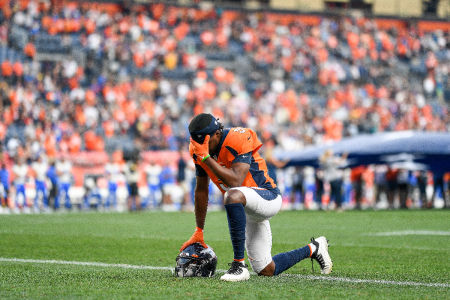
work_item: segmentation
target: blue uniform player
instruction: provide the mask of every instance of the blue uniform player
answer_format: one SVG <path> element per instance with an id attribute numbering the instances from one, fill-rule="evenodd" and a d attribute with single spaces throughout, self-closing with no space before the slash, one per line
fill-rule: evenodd
<path id="1" fill-rule="evenodd" d="M 0 171 L 0 197 L 1 205 L 5 207 L 6 206 L 8 206 L 9 185 L 10 177 L 9 171 L 8 171 L 4 162 L 1 162 Z"/>

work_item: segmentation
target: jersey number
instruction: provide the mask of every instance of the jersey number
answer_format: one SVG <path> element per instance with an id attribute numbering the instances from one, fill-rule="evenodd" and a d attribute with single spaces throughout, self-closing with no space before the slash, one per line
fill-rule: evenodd
<path id="1" fill-rule="evenodd" d="M 245 133 L 246 131 L 244 128 L 238 127 L 233 130 L 234 132 Z"/>

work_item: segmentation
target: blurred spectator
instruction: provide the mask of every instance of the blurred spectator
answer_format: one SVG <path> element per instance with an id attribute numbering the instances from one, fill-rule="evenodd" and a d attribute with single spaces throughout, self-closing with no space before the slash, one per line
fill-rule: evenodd
<path id="1" fill-rule="evenodd" d="M 0 196 L 1 206 L 4 207 L 8 207 L 9 205 L 8 199 L 9 197 L 9 193 L 10 175 L 8 170 L 3 160 L 0 163 Z"/>
<path id="2" fill-rule="evenodd" d="M 48 164 L 44 160 L 42 156 L 38 156 L 37 161 L 32 163 L 32 169 L 34 172 L 36 190 L 36 194 L 34 206 L 36 212 L 42 210 L 47 211 L 49 207 L 48 202 L 48 190 L 46 185 L 46 181 L 48 169 Z"/>
<path id="3" fill-rule="evenodd" d="M 173 169 L 170 164 L 171 162 L 168 160 L 164 161 L 162 166 L 162 170 L 160 174 L 160 182 L 162 189 L 162 209 L 166 211 L 172 211 L 176 209 L 174 202 L 173 196 L 174 188 L 176 184 L 176 175 Z"/>
<path id="4" fill-rule="evenodd" d="M 145 165 L 145 170 L 147 181 L 149 192 L 149 199 L 145 201 L 154 208 L 157 208 L 162 201 L 162 194 L 161 187 L 160 176 L 162 169 L 161 165 L 155 163 L 155 160 L 151 157 L 149 163 L 146 167 Z"/>
<path id="5" fill-rule="evenodd" d="M 428 201 L 428 199 L 426 190 L 428 183 L 428 171 L 422 171 L 416 171 L 417 185 L 419 192 L 419 196 L 420 204 L 422 208 L 426 208 Z"/>
<path id="6" fill-rule="evenodd" d="M 127 203 L 127 207 L 129 211 L 135 211 L 141 209 L 141 201 L 138 188 L 138 184 L 140 176 L 137 161 L 131 160 L 125 164 L 124 168 L 124 172 L 126 179 L 129 193 Z"/>
<path id="7" fill-rule="evenodd" d="M 87 210 L 93 209 L 98 210 L 102 210 L 107 207 L 104 203 L 102 195 L 100 194 L 100 190 L 98 184 L 98 182 L 99 176 L 93 176 L 91 175 L 84 179 L 84 201 L 83 208 Z"/>
<path id="8" fill-rule="evenodd" d="M 59 180 L 58 195 L 56 199 L 55 205 L 55 209 L 59 209 L 63 201 L 65 209 L 71 209 L 72 205 L 69 193 L 70 188 L 72 184 L 73 177 L 72 170 L 72 163 L 63 155 L 60 160 L 56 161 L 55 166 Z"/>
<path id="9" fill-rule="evenodd" d="M 47 181 L 50 185 L 49 190 L 49 194 L 48 199 L 49 207 L 53 209 L 58 209 L 59 207 L 58 192 L 59 184 L 58 173 L 56 169 L 56 164 L 54 159 L 50 159 L 49 166 L 47 171 L 46 176 L 49 180 Z"/>
<path id="10" fill-rule="evenodd" d="M 10 157 L 15 157 L 17 154 L 18 149 L 20 145 L 20 141 L 18 136 L 17 135 L 9 139 L 6 145 L 7 150 Z"/>
<path id="11" fill-rule="evenodd" d="M 401 210 L 402 209 L 406 209 L 408 208 L 407 203 L 408 198 L 409 176 L 409 171 L 405 169 L 399 169 L 397 172 L 397 185 L 399 200 Z"/>
<path id="12" fill-rule="evenodd" d="M 428 200 L 427 207 L 429 208 L 433 208 L 435 207 L 435 203 L 436 197 L 437 197 L 439 192 L 444 202 L 444 207 L 447 207 L 447 198 L 446 200 L 447 194 L 446 196 L 444 177 L 445 173 L 441 172 L 434 172 L 433 175 L 433 193 L 431 198 L 429 202 Z"/>
<path id="13" fill-rule="evenodd" d="M 23 157 L 19 157 L 17 163 L 13 164 L 12 170 L 14 178 L 14 183 L 16 195 L 15 204 L 14 208 L 15 212 L 23 211 L 28 212 L 29 208 L 26 199 L 25 188 L 25 184 L 27 179 L 29 168 L 25 163 L 25 159 Z"/>
<path id="14" fill-rule="evenodd" d="M 397 170 L 390 167 L 388 167 L 388 169 L 386 173 L 387 189 L 387 193 L 388 207 L 390 209 L 394 209 L 394 203 L 397 193 L 398 189 L 397 180 Z"/>
<path id="15" fill-rule="evenodd" d="M 340 156 L 335 156 L 333 150 L 329 147 L 322 155 L 319 160 L 324 173 L 324 182 L 329 183 L 330 185 L 330 201 L 332 198 L 335 202 L 337 211 L 342 211 L 342 184 L 343 174 L 341 168 L 344 167 L 348 154 L 344 153 Z"/>
<path id="16" fill-rule="evenodd" d="M 350 177 L 352 184 L 353 192 L 355 203 L 355 209 L 360 210 L 363 197 L 364 185 L 364 171 L 365 173 L 367 167 L 363 165 L 352 168 L 351 171 Z"/>
<path id="17" fill-rule="evenodd" d="M 274 137 L 270 137 L 264 141 L 262 149 L 261 148 L 262 156 L 265 158 L 268 170 L 269 175 L 274 181 L 277 185 L 277 170 L 284 167 L 287 163 L 287 161 L 281 161 L 276 158 L 273 153 L 277 145 L 276 141 Z"/>
<path id="18" fill-rule="evenodd" d="M 297 209 L 301 209 L 304 207 L 305 201 L 304 177 L 304 171 L 302 167 L 294 167 L 294 172 L 292 176 L 292 190 L 290 196 L 290 201 L 292 209 L 296 210 Z"/>
<path id="19" fill-rule="evenodd" d="M 108 195 L 106 199 L 105 206 L 106 209 L 112 208 L 117 209 L 117 190 L 119 178 L 120 174 L 122 174 L 122 158 L 121 152 L 117 151 L 111 157 L 109 162 L 105 166 L 105 173 L 107 178 L 108 184 Z"/>
<path id="20" fill-rule="evenodd" d="M 386 174 L 387 176 L 388 167 L 385 165 L 375 165 L 374 176 L 375 198 L 375 209 L 380 202 L 382 194 L 385 198 L 386 196 L 386 202 L 388 199 L 388 190 L 387 181 Z"/>
<path id="21" fill-rule="evenodd" d="M 322 209 L 322 202 L 325 190 L 325 188 L 324 183 L 325 185 L 324 178 L 324 171 L 321 169 L 323 168 L 317 168 L 315 171 L 315 181 L 316 185 L 315 190 L 315 201 L 320 209 Z"/>

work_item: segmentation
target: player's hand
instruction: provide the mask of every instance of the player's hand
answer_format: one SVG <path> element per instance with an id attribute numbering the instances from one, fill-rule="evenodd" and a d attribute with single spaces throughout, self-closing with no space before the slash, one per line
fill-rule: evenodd
<path id="1" fill-rule="evenodd" d="M 198 143 L 191 138 L 190 139 L 190 149 L 193 149 L 194 154 L 202 161 L 209 155 L 209 145 L 210 135 L 206 135 L 205 139 L 203 143 L 203 144 Z"/>
<path id="2" fill-rule="evenodd" d="M 203 234 L 203 230 L 197 227 L 194 233 L 188 241 L 187 241 L 181 246 L 180 251 L 180 252 L 190 245 L 196 243 L 200 243 L 204 248 L 208 248 L 208 247 L 204 241 Z"/>

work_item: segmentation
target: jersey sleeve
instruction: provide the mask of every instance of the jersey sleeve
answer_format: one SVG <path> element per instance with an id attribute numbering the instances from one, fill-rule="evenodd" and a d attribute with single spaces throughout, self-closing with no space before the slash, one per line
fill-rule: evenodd
<path id="1" fill-rule="evenodd" d="M 195 172 L 197 177 L 204 177 L 208 176 L 208 175 L 204 169 L 198 164 L 195 164 Z"/>
<path id="2" fill-rule="evenodd" d="M 244 154 L 249 152 L 254 153 L 255 153 L 261 148 L 262 144 L 259 140 L 256 133 L 250 129 L 246 129 L 246 131 L 243 135 L 243 138 L 241 138 L 241 147 L 239 155 L 240 154 Z"/>
<path id="3" fill-rule="evenodd" d="M 239 155 L 233 160 L 233 163 L 241 162 L 249 164 L 251 164 L 252 153 L 250 150 L 250 152 Z"/>

